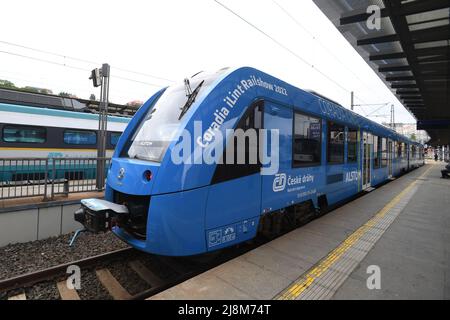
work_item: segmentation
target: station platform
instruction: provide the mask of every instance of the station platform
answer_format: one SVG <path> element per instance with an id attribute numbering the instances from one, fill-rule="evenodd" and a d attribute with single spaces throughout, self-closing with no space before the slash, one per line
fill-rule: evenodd
<path id="1" fill-rule="evenodd" d="M 209 299 L 269 299 L 292 300 L 329 299 L 450 299 L 450 293 L 450 227 L 450 180 L 441 179 L 440 174 L 443 164 L 427 164 L 345 205 L 306 225 L 236 258 L 152 297 L 151 299 L 171 299 L 186 300 Z"/>
<path id="2" fill-rule="evenodd" d="M 9 244 L 22 243 L 39 240 L 43 240 L 52 237 L 68 234 L 82 228 L 82 225 L 74 220 L 74 212 L 80 208 L 80 203 L 81 199 L 90 198 L 103 198 L 103 192 L 85 192 L 81 193 L 72 193 L 65 196 L 56 195 L 52 201 L 44 201 L 42 196 L 38 197 L 7 199 L 0 200 L 0 248 Z"/>

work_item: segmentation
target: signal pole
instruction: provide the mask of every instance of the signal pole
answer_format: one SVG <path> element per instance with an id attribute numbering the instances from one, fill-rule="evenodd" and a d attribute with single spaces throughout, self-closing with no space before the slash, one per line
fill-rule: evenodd
<path id="1" fill-rule="evenodd" d="M 394 130 L 396 129 L 395 122 L 395 111 L 394 104 L 392 104 L 391 107 L 391 118 L 390 123 L 391 121 L 391 126 L 392 130 L 396 131 Z"/>
<path id="2" fill-rule="evenodd" d="M 354 93 L 352 90 L 351 95 L 351 111 L 354 111 Z"/>
<path id="3" fill-rule="evenodd" d="M 101 87 L 99 110 L 99 122 L 97 140 L 98 138 L 97 157 L 97 163 L 96 186 L 97 190 L 100 191 L 104 189 L 105 182 L 106 150 L 107 123 L 107 119 L 109 98 L 109 90 L 110 68 L 110 64 L 103 64 L 101 68 L 92 70 L 90 78 L 93 82 L 94 87 Z"/>

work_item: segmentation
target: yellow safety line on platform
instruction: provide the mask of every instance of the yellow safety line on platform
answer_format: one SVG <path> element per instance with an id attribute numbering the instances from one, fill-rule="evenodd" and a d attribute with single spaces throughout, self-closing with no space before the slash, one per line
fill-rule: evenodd
<path id="1" fill-rule="evenodd" d="M 400 193 L 395 197 L 371 219 L 359 228 L 317 264 L 304 274 L 290 286 L 284 290 L 274 299 L 281 300 L 294 300 L 300 296 L 303 292 L 311 286 L 318 277 L 319 277 L 341 258 L 341 256 L 353 246 L 366 232 L 389 212 L 416 184 L 418 180 L 424 177 L 434 166 L 430 166 L 424 173 L 411 183 Z"/>

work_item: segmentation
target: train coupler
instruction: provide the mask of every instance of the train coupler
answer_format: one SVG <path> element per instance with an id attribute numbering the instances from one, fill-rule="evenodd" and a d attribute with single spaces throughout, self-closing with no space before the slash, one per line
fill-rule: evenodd
<path id="1" fill-rule="evenodd" d="M 84 225 L 84 231 L 87 231 L 95 233 L 105 232 L 112 229 L 116 219 L 123 215 L 128 215 L 129 212 L 126 206 L 99 199 L 83 199 L 81 202 L 81 208 L 74 213 L 74 220 Z"/>

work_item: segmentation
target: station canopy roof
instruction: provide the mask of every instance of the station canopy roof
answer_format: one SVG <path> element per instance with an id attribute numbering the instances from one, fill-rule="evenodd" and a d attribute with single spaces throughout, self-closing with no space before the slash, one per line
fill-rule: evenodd
<path id="1" fill-rule="evenodd" d="M 316 4 L 392 91 L 409 111 L 414 115 L 418 122 L 418 129 L 425 129 L 431 137 L 430 143 L 434 145 L 450 145 L 450 27 L 449 23 L 450 11 L 450 0 L 313 0 Z M 369 6 L 378 6 L 381 19 L 379 30 L 374 22 L 374 11 L 368 11 Z"/>

